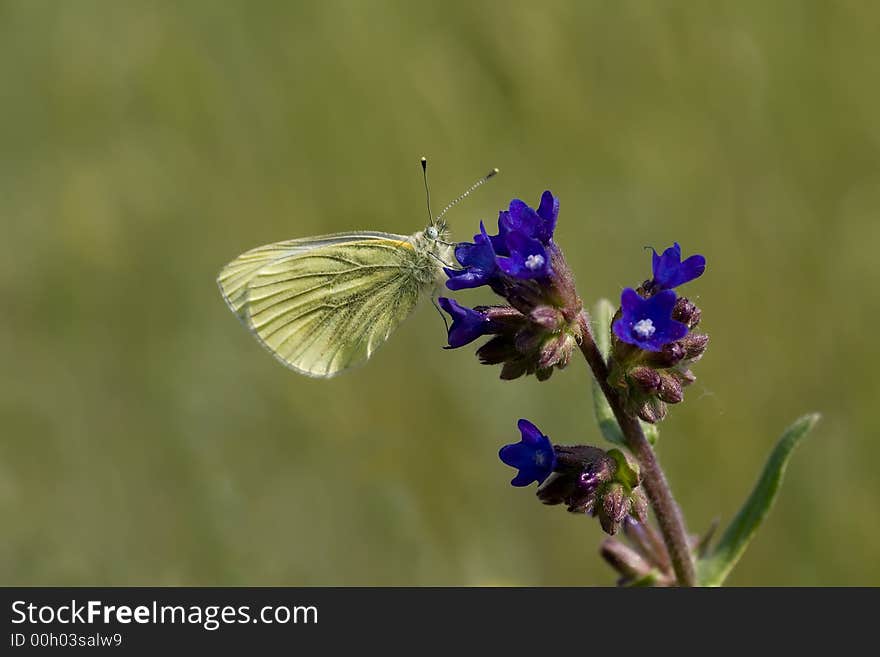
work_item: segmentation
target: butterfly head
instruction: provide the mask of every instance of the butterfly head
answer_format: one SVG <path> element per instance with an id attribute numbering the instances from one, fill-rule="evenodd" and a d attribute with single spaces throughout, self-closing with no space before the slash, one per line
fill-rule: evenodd
<path id="1" fill-rule="evenodd" d="M 421 164 L 423 171 L 423 179 L 425 188 L 428 217 L 430 222 L 424 233 L 425 237 L 431 240 L 443 240 L 448 236 L 447 224 L 444 218 L 446 214 L 449 210 L 471 194 L 475 190 L 483 184 L 499 173 L 499 169 L 494 168 L 487 174 L 480 179 L 458 197 L 449 203 L 435 218 L 431 212 L 430 197 L 427 180 L 427 158 L 421 157 Z"/>

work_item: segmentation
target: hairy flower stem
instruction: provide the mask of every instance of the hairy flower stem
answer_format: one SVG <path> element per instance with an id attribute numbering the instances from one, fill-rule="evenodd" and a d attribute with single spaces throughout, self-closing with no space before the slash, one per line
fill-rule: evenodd
<path id="1" fill-rule="evenodd" d="M 682 515 L 672 495 L 671 490 L 654 452 L 644 435 L 638 419 L 630 416 L 624 411 L 619 395 L 608 383 L 608 366 L 594 340 L 589 317 L 586 311 L 582 311 L 578 319 L 582 334 L 580 348 L 612 410 L 624 436 L 627 446 L 639 463 L 644 487 L 658 521 L 679 585 L 684 586 L 696 586 L 695 572 Z"/>

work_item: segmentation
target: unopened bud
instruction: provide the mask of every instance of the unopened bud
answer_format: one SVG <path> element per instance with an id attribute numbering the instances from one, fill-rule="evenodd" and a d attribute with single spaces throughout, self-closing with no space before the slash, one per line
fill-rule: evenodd
<path id="1" fill-rule="evenodd" d="M 680 403 L 683 399 L 683 395 L 682 386 L 677 377 L 667 371 L 660 374 L 661 383 L 659 391 L 659 396 L 662 401 L 673 404 Z"/>
<path id="2" fill-rule="evenodd" d="M 512 307 L 508 306 L 477 306 L 473 309 L 482 313 L 489 319 L 501 323 L 524 323 L 526 318 L 519 311 Z"/>
<path id="3" fill-rule="evenodd" d="M 674 366 L 682 360 L 685 356 L 685 350 L 680 341 L 665 344 L 659 352 L 651 352 L 646 359 L 646 363 L 652 366 L 660 368 L 666 368 Z"/>
<path id="4" fill-rule="evenodd" d="M 494 337 L 479 348 L 476 352 L 476 354 L 481 363 L 490 365 L 502 363 L 519 356 L 512 338 L 507 335 L 499 335 Z"/>
<path id="5" fill-rule="evenodd" d="M 685 359 L 692 361 L 698 360 L 706 350 L 709 339 L 708 335 L 700 333 L 690 333 L 681 340 L 680 343 L 684 349 L 685 353 Z"/>
<path id="6" fill-rule="evenodd" d="M 606 451 L 600 448 L 584 445 L 567 446 L 563 445 L 555 445 L 554 450 L 557 461 L 556 471 L 567 473 L 578 473 L 586 471 L 607 473 L 607 479 L 610 479 L 614 471 L 615 461 L 607 455 Z"/>
<path id="7" fill-rule="evenodd" d="M 524 355 L 531 354 L 539 348 L 544 337 L 543 333 L 535 327 L 531 326 L 527 326 L 516 334 L 515 343 L 517 351 Z"/>
<path id="8" fill-rule="evenodd" d="M 622 483 L 616 482 L 611 482 L 602 492 L 602 505 L 598 513 L 601 526 L 606 533 L 613 535 L 618 531 L 620 524 L 628 513 L 629 503 L 629 498 Z"/>
<path id="9" fill-rule="evenodd" d="M 667 412 L 667 408 L 665 403 L 656 397 L 650 396 L 639 404 L 636 410 L 639 418 L 649 423 L 654 424 L 665 418 Z"/>
<path id="10" fill-rule="evenodd" d="M 577 483 L 568 499 L 566 501 L 568 505 L 568 511 L 574 513 L 583 513 L 592 514 L 595 509 L 600 487 L 604 483 L 605 479 L 603 474 L 599 472 L 591 472 L 587 471 L 581 473 L 578 477 Z"/>
<path id="11" fill-rule="evenodd" d="M 574 338 L 570 335 L 566 333 L 561 333 L 552 336 L 546 339 L 541 347 L 538 357 L 537 368 L 549 368 L 555 366 L 563 367 L 568 364 L 575 344 Z"/>
<path id="12" fill-rule="evenodd" d="M 628 377 L 637 384 L 642 391 L 649 394 L 658 391 L 661 385 L 661 378 L 659 373 L 653 368 L 646 366 L 637 366 L 628 372 Z"/>
<path id="13" fill-rule="evenodd" d="M 555 505 L 562 504 L 572 491 L 574 483 L 574 478 L 564 473 L 556 472 L 542 485 L 538 489 L 536 494 L 540 501 L 547 505 Z"/>
<path id="14" fill-rule="evenodd" d="M 647 522 L 648 502 L 646 497 L 641 487 L 636 487 L 631 494 L 631 508 L 630 515 L 641 523 L 643 524 Z"/>
<path id="15" fill-rule="evenodd" d="M 622 576 L 622 580 L 626 581 L 637 580 L 649 575 L 653 567 L 633 549 L 615 539 L 606 539 L 601 546 L 601 556 Z"/>
<path id="16" fill-rule="evenodd" d="M 691 370 L 687 369 L 677 369 L 673 371 L 683 386 L 687 386 L 691 384 L 696 381 L 696 377 Z"/>
<path id="17" fill-rule="evenodd" d="M 547 368 L 537 368 L 535 371 L 535 375 L 537 380 L 542 382 L 547 380 L 553 375 L 553 370 L 552 366 Z"/>
<path id="18" fill-rule="evenodd" d="M 501 380 L 513 380 L 527 373 L 528 369 L 528 365 L 525 359 L 519 359 L 515 360 L 508 360 L 503 364 L 500 376 Z"/>
<path id="19" fill-rule="evenodd" d="M 701 310 L 694 304 L 684 297 L 679 297 L 672 311 L 672 318 L 687 325 L 689 329 L 693 329 L 699 324 L 701 317 Z"/>
<path id="20" fill-rule="evenodd" d="M 566 504 L 570 512 L 593 513 L 598 494 L 602 486 L 613 478 L 616 468 L 616 461 L 600 448 L 588 446 L 563 446 L 555 445 L 554 449 L 556 460 L 555 475 L 537 490 L 537 495 L 542 502 L 549 505 Z"/>
<path id="21" fill-rule="evenodd" d="M 542 305 L 537 307 L 532 310 L 529 316 L 531 322 L 539 326 L 543 329 L 550 332 L 555 332 L 561 328 L 565 321 L 563 314 L 560 310 L 551 306 Z"/>

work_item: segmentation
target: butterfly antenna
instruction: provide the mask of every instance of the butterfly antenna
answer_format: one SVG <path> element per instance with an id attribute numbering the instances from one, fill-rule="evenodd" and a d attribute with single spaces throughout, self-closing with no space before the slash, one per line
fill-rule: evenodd
<path id="1" fill-rule="evenodd" d="M 490 172 L 481 178 L 457 198 L 447 205 L 436 218 L 435 223 L 439 225 L 441 229 L 445 227 L 445 222 L 441 222 L 441 220 L 449 210 L 467 197 L 478 188 L 499 173 L 499 168 L 493 168 Z"/>
<path id="2" fill-rule="evenodd" d="M 427 180 L 427 175 L 426 171 L 427 167 L 427 161 L 426 157 L 422 157 L 420 161 L 423 172 L 423 178 L 424 186 L 426 197 L 426 202 L 428 214 L 428 221 L 429 225 L 434 223 L 433 215 L 431 211 L 430 196 L 429 188 Z"/>

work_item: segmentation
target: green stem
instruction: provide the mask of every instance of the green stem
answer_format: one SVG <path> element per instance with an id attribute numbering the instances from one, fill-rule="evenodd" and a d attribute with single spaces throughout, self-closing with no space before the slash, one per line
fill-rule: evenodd
<path id="1" fill-rule="evenodd" d="M 695 571 L 683 518 L 679 508 L 672 495 L 669 485 L 652 448 L 645 437 L 638 419 L 629 415 L 624 411 L 619 394 L 608 383 L 608 366 L 596 344 L 592 332 L 589 315 L 583 310 L 579 317 L 579 322 L 582 333 L 580 348 L 612 410 L 623 434 L 627 446 L 639 462 L 643 485 L 657 519 L 679 586 L 696 586 Z"/>

